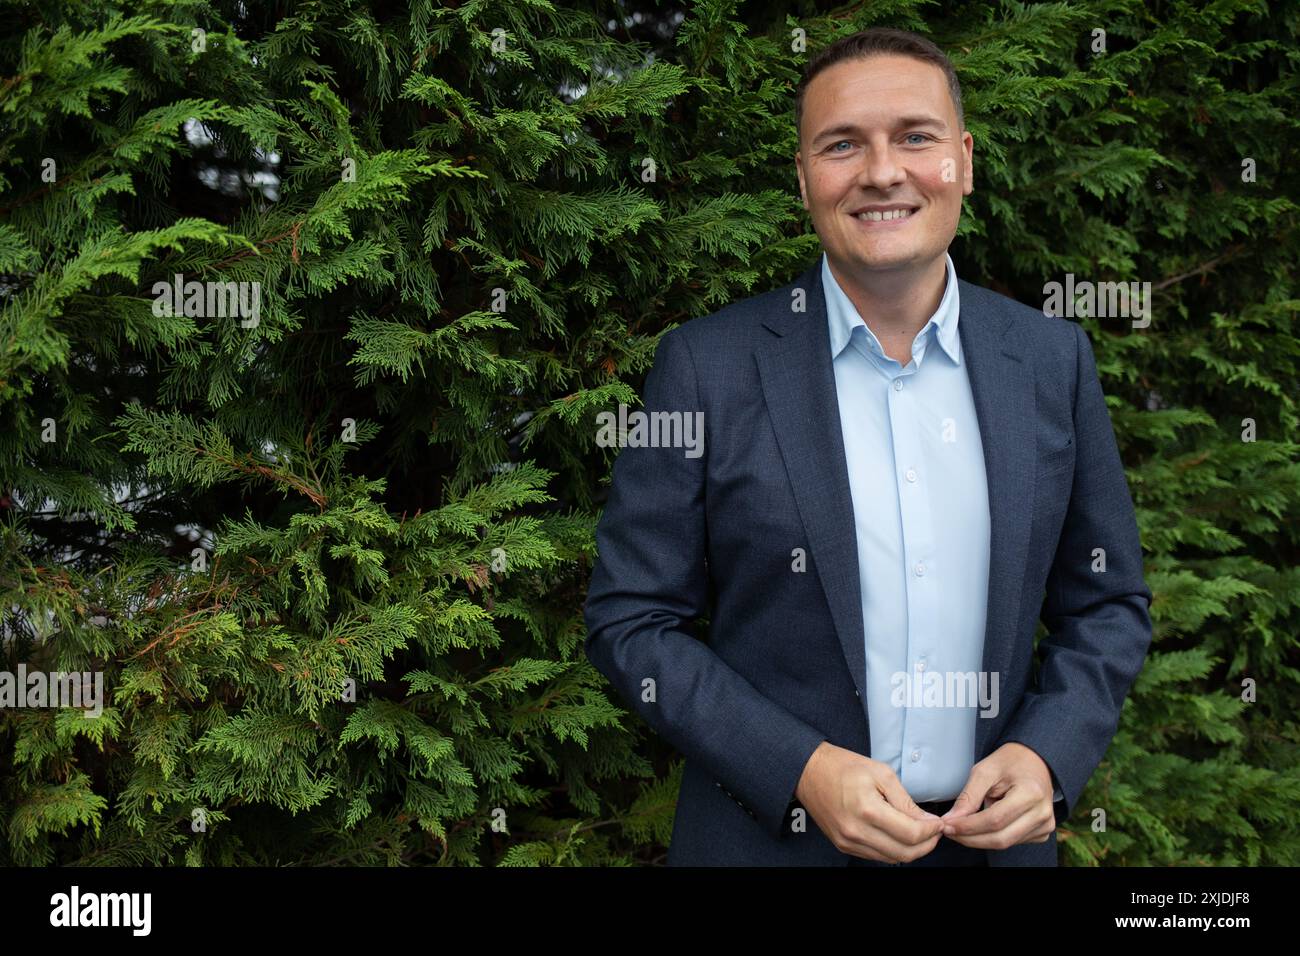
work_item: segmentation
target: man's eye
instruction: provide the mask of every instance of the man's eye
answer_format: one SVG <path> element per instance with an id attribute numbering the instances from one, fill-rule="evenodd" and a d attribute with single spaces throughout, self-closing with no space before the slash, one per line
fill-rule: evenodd
<path id="1" fill-rule="evenodd" d="M 841 145 L 849 144 L 849 141 L 844 140 L 834 143 L 831 147 L 831 151 L 835 151 L 838 146 Z"/>
<path id="2" fill-rule="evenodd" d="M 919 145 L 931 139 L 927 135 L 918 133 L 907 134 L 907 139 L 910 140 L 914 137 L 919 138 L 920 142 L 915 142 L 911 145 Z"/>

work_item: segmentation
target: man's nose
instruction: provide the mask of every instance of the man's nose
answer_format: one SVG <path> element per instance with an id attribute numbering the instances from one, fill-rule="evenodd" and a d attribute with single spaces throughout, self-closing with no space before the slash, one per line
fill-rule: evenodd
<path id="1" fill-rule="evenodd" d="M 887 145 L 877 145 L 863 151 L 864 155 L 858 179 L 861 186 L 887 189 L 900 183 L 905 180 L 905 171 L 892 149 Z"/>

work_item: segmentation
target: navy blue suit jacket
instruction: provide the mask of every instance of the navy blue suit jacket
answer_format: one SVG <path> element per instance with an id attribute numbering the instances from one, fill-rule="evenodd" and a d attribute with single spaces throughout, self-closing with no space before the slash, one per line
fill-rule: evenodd
<path id="1" fill-rule="evenodd" d="M 623 700 L 686 758 L 669 851 L 669 865 L 846 865 L 850 857 L 836 849 L 808 815 L 805 829 L 794 827 L 794 792 L 808 758 L 822 740 L 869 756 L 864 641 L 853 512 L 834 381 L 819 259 L 794 282 L 687 323 L 662 336 L 645 386 L 643 411 L 703 412 L 704 453 L 692 458 L 679 447 L 623 447 L 616 460 L 611 491 L 597 529 L 598 556 L 585 607 L 587 655 Z M 978 719 L 974 761 L 1010 741 L 1022 742 L 1044 759 L 1065 800 L 1056 804 L 1058 822 L 1071 812 L 1114 735 L 1124 699 L 1139 671 L 1151 639 L 1150 604 L 1133 506 L 1087 335 L 1080 326 L 961 280 L 959 333 L 979 421 L 989 489 L 991 548 L 983 670 L 1000 675 L 998 716 Z M 1055 832 L 1049 841 L 987 852 L 990 865 L 1057 865 Z M 807 574 L 791 570 L 796 547 L 807 555 Z M 1047 631 L 1035 658 L 1033 638 L 1040 615 Z M 708 617 L 707 640 L 696 635 L 694 621 Z M 1104 549 L 1105 571 L 1094 570 L 1097 548 Z"/>

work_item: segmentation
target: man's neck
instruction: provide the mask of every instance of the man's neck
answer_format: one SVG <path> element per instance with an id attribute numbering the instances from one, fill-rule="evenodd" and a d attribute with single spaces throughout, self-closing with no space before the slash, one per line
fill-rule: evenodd
<path id="1" fill-rule="evenodd" d="M 842 270 L 828 257 L 828 263 L 834 278 L 888 354 L 905 365 L 909 359 L 912 341 L 935 313 L 944 295 L 947 277 L 946 255 L 926 266 L 922 272 L 903 270 L 863 274 Z"/>

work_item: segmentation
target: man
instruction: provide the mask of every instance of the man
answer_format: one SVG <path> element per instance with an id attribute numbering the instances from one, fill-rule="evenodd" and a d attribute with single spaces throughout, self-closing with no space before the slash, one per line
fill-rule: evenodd
<path id="1" fill-rule="evenodd" d="M 644 391 L 651 433 L 621 449 L 597 534 L 598 558 L 586 602 L 587 655 L 627 702 L 687 758 L 669 851 L 669 865 L 1056 865 L 1055 825 L 1070 813 L 1108 746 L 1152 636 L 1134 512 L 1087 336 L 1080 327 L 958 279 L 947 252 L 972 183 L 973 137 L 965 130 L 958 81 L 943 52 L 915 34 L 875 28 L 839 41 L 810 61 L 796 98 L 799 188 L 826 254 L 795 281 L 664 334 Z M 653 426 L 701 419 L 704 445 L 689 451 Z M 1048 630 L 1036 668 L 1032 636 L 1039 616 Z M 700 617 L 710 619 L 707 644 L 691 632 Z"/>

